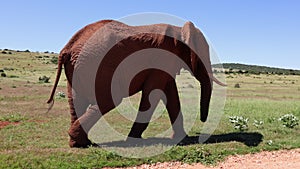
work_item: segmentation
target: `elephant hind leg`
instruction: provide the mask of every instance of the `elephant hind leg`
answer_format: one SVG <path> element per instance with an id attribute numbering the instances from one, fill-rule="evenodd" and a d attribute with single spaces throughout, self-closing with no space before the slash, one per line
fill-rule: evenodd
<path id="1" fill-rule="evenodd" d="M 91 144 L 91 142 L 88 138 L 87 132 L 85 132 L 81 125 L 79 120 L 78 119 L 84 115 L 90 103 L 82 96 L 73 91 L 72 93 L 72 88 L 70 84 L 68 84 L 68 99 L 70 107 L 71 123 L 70 129 L 69 129 L 68 133 L 70 137 L 69 144 L 70 147 L 86 147 Z"/>
<path id="2" fill-rule="evenodd" d="M 88 138 L 88 133 L 90 130 L 99 119 L 101 118 L 102 114 L 100 113 L 98 105 L 91 105 L 84 114 L 75 121 L 72 125 L 69 131 L 70 138 L 70 142 L 69 143 L 70 147 L 87 147 L 90 145 L 92 145 L 92 143 Z"/>
<path id="3" fill-rule="evenodd" d="M 158 92 L 155 92 L 154 88 L 147 88 L 142 91 L 142 96 L 139 107 L 139 111 L 136 118 L 134 123 L 129 134 L 128 133 L 128 137 L 137 138 L 141 138 L 142 133 L 145 131 L 148 126 L 155 109 L 156 108 L 158 103 L 162 96 L 162 93 Z"/>

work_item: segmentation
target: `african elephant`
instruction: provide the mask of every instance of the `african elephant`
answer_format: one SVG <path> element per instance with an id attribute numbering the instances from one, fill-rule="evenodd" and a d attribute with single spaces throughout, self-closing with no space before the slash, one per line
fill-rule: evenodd
<path id="1" fill-rule="evenodd" d="M 183 126 L 183 119 L 180 109 L 180 103 L 175 78 L 181 68 L 188 69 L 191 73 L 201 84 L 201 99 L 200 103 L 201 121 L 205 122 L 207 118 L 208 114 L 213 82 L 224 85 L 214 77 L 213 78 L 209 52 L 209 46 L 202 33 L 189 21 L 182 27 L 165 24 L 160 24 L 140 26 L 130 26 L 114 20 L 103 20 L 98 22 L 88 25 L 76 33 L 65 46 L 59 54 L 58 67 L 55 83 L 50 97 L 47 103 L 51 103 L 51 108 L 54 102 L 53 98 L 62 70 L 62 65 L 64 65 L 68 86 L 68 101 L 70 106 L 71 122 L 71 126 L 69 130 L 70 139 L 69 143 L 70 147 L 86 147 L 91 144 L 87 134 L 90 128 L 105 114 L 117 106 L 122 100 L 122 98 L 130 96 L 142 90 L 142 95 L 137 116 L 129 134 L 127 138 L 141 138 L 142 133 L 147 127 L 153 113 L 153 109 L 158 102 L 162 98 L 162 94 L 156 94 L 150 102 L 150 94 L 155 89 L 161 90 L 165 95 L 166 99 L 165 103 L 172 126 L 174 138 L 180 136 L 186 136 Z M 159 59 L 168 58 L 162 67 L 168 67 L 168 74 L 163 70 L 156 69 L 155 67 L 143 70 L 131 77 L 126 89 L 124 83 L 119 80 L 116 88 L 111 85 L 114 79 L 113 76 L 119 65 L 129 56 L 141 51 L 147 51 L 147 49 L 158 49 L 138 55 L 129 70 L 140 65 L 139 57 L 146 63 L 161 62 Z M 174 55 L 181 59 L 187 66 L 173 62 Z M 120 77 L 126 79 L 128 74 L 124 73 Z M 114 89 L 116 89 L 117 96 L 113 96 Z M 154 58 L 160 61 L 153 61 Z M 167 52 L 158 51 L 159 49 Z"/>

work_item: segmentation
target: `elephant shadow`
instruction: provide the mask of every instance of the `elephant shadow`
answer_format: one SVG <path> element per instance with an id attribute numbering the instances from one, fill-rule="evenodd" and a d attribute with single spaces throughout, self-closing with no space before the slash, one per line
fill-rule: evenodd
<path id="1" fill-rule="evenodd" d="M 196 144 L 199 144 L 199 136 L 205 138 L 206 138 L 204 142 L 201 143 L 204 144 L 211 144 L 227 142 L 233 142 L 233 141 L 242 143 L 249 147 L 254 147 L 259 145 L 263 140 L 263 136 L 261 133 L 255 132 L 247 132 L 243 133 L 239 132 L 232 132 L 234 133 L 220 134 L 210 135 L 206 134 L 202 134 L 198 136 L 188 136 L 181 141 L 175 140 L 168 138 L 156 138 L 136 139 L 128 141 L 126 141 L 120 140 L 122 141 L 116 141 L 101 143 L 96 144 L 96 147 L 140 147 L 156 145 L 158 144 L 168 146 L 172 146 L 176 145 L 180 146 L 184 146 Z"/>

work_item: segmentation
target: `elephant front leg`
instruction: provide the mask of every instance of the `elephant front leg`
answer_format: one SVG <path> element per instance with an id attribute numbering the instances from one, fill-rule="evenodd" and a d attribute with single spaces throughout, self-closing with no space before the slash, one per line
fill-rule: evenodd
<path id="1" fill-rule="evenodd" d="M 171 137 L 172 138 L 183 138 L 187 135 L 184 129 L 183 124 L 183 116 L 181 110 L 179 97 L 177 88 L 175 80 L 173 80 L 169 82 L 164 90 L 166 95 L 167 101 L 163 101 L 166 106 L 169 116 L 172 125 L 173 133 Z"/>

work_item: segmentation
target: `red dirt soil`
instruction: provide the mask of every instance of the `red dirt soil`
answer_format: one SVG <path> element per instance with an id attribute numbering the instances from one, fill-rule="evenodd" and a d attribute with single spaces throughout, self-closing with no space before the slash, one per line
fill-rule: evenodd
<path id="1" fill-rule="evenodd" d="M 0 121 L 0 129 L 1 129 L 11 124 L 16 125 L 20 123 L 21 122 L 14 122 L 4 121 Z"/>

